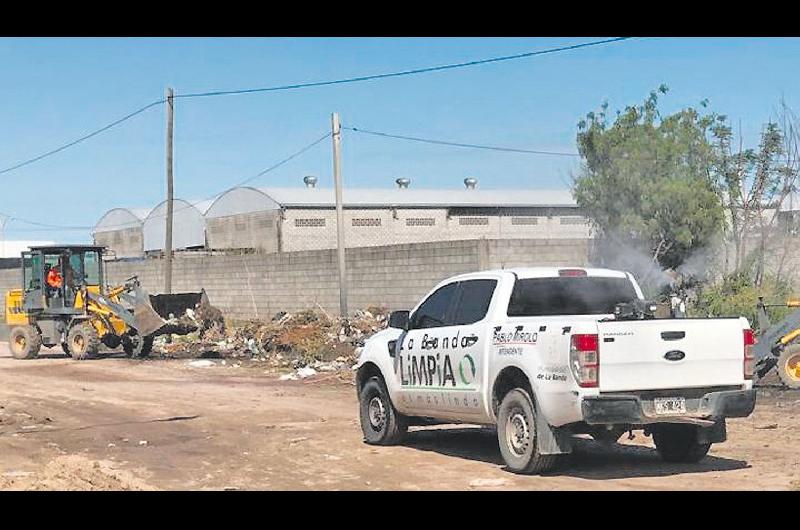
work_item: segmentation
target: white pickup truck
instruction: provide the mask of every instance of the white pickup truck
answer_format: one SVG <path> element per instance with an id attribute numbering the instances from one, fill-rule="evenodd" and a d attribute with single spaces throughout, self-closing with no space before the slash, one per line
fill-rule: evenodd
<path id="1" fill-rule="evenodd" d="M 387 328 L 370 337 L 359 354 L 357 381 L 361 426 L 367 443 L 385 445 L 400 443 L 410 424 L 466 423 L 496 426 L 500 449 L 509 470 L 520 473 L 537 473 L 553 468 L 560 454 L 571 453 L 574 434 L 589 434 L 596 439 L 616 441 L 624 432 L 642 428 L 666 462 L 697 462 L 705 456 L 711 444 L 726 441 L 726 417 L 746 417 L 754 410 L 756 395 L 752 387 L 754 338 L 746 318 L 684 319 L 659 319 L 631 308 L 646 307 L 641 290 L 630 273 L 603 269 L 581 268 L 528 268 L 499 270 L 461 275 L 442 281 L 411 311 L 393 311 Z"/>

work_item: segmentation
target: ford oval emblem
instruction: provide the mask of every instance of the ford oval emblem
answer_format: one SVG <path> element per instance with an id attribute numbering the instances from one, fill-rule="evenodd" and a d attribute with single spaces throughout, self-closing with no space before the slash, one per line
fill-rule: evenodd
<path id="1" fill-rule="evenodd" d="M 667 352 L 664 356 L 665 359 L 671 361 L 677 361 L 681 360 L 685 358 L 685 352 L 678 350 L 672 350 Z"/>

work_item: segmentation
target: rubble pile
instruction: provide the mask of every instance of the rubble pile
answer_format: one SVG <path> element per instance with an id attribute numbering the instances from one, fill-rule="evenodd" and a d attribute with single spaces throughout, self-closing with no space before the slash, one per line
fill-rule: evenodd
<path id="1" fill-rule="evenodd" d="M 290 367 L 297 371 L 285 379 L 301 379 L 324 372 L 334 372 L 349 369 L 355 361 L 357 350 L 369 336 L 386 327 L 388 320 L 388 313 L 384 308 L 370 307 L 365 310 L 357 310 L 350 319 L 335 318 L 322 310 L 307 310 L 294 313 L 279 312 L 270 321 L 252 320 L 241 323 L 225 323 L 219 318 L 200 321 L 195 314 L 187 312 L 175 325 L 195 325 L 198 331 L 169 339 L 165 336 L 157 338 L 153 348 L 156 353 L 168 358 L 207 359 L 235 359 L 235 366 L 240 366 L 245 362 L 255 362 L 267 367 Z"/>

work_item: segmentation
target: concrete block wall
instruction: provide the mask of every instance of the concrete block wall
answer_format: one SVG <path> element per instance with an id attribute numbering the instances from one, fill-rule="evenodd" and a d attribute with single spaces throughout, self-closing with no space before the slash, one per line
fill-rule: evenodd
<path id="1" fill-rule="evenodd" d="M 585 265 L 588 259 L 587 240 L 571 239 L 551 240 L 464 240 L 347 249 L 346 256 L 348 273 L 349 305 L 351 311 L 370 306 L 381 306 L 391 309 L 410 309 L 442 279 L 458 274 L 492 268 L 519 266 Z M 296 311 L 304 309 L 318 309 L 317 304 L 332 314 L 338 314 L 339 304 L 337 258 L 336 251 L 331 249 L 255 255 L 176 255 L 173 267 L 173 292 L 206 290 L 212 303 L 222 309 L 228 317 L 240 319 L 253 318 L 270 319 L 279 311 Z M 116 284 L 133 275 L 138 275 L 144 287 L 153 294 L 164 292 L 163 259 L 143 259 L 131 261 L 106 262 L 106 282 Z M 0 293 L 19 284 L 19 270 L 0 270 Z"/>
<path id="2" fill-rule="evenodd" d="M 498 215 L 485 213 L 448 215 L 448 209 L 348 209 L 344 210 L 345 242 L 348 247 L 383 246 L 389 241 L 400 244 L 405 243 L 466 240 L 471 239 L 583 239 L 592 237 L 591 229 L 586 219 L 570 212 L 566 215 Z M 290 209 L 285 211 L 281 227 L 282 250 L 288 252 L 304 250 L 329 249 L 336 247 L 336 211 L 323 209 Z"/>

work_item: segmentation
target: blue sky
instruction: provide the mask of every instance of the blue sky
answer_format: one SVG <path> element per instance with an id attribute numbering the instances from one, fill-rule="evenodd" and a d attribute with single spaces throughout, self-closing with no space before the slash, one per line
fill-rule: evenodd
<path id="1" fill-rule="evenodd" d="M 668 112 L 709 98 L 711 108 L 741 121 L 746 143 L 755 145 L 761 125 L 773 115 L 781 96 L 800 111 L 800 70 L 796 69 L 800 38 L 641 38 L 597 47 L 470 68 L 354 84 L 260 94 L 178 100 L 176 104 L 175 150 L 175 196 L 192 199 L 207 198 L 279 161 L 330 129 L 330 113 L 338 110 L 345 125 L 400 134 L 531 149 L 575 151 L 576 124 L 583 115 L 608 100 L 611 110 L 639 102 L 662 82 L 671 87 L 662 104 Z M 0 38 L 0 167 L 6 167 L 63 144 L 163 96 L 165 87 L 173 86 L 178 93 L 317 81 L 458 62 L 591 41 L 598 38 L 296 38 L 30 39 Z M 116 206 L 151 207 L 165 196 L 164 143 L 165 110 L 160 105 L 83 144 L 0 177 L 0 212 L 55 225 L 93 225 L 106 210 Z M 343 174 L 346 187 L 390 187 L 398 176 L 410 177 L 414 188 L 460 188 L 464 176 L 477 176 L 481 188 L 564 188 L 578 165 L 575 159 L 457 149 L 367 136 L 345 131 L 343 138 Z M 303 174 L 317 174 L 321 186 L 331 186 L 331 145 L 325 141 L 302 156 L 253 182 L 261 186 L 300 185 Z M 6 238 L 88 242 L 87 231 L 42 230 L 14 220 L 6 228 Z"/>

